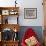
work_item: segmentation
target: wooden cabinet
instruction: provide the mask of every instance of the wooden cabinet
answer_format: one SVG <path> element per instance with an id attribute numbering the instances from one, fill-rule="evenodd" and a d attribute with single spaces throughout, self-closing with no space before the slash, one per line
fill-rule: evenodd
<path id="1" fill-rule="evenodd" d="M 18 46 L 18 41 L 20 40 L 18 39 L 16 41 L 15 36 L 17 36 L 18 37 L 16 33 L 19 31 L 20 27 L 18 23 L 18 18 L 19 18 L 19 7 L 0 7 L 0 32 L 2 33 L 0 35 L 1 35 L 1 38 L 0 39 L 2 40 L 0 41 L 0 46 Z M 8 32 L 13 32 L 14 33 L 14 35 L 12 35 L 12 37 L 10 35 L 11 39 L 7 41 L 7 40 L 4 40 L 3 38 L 2 35 L 4 35 L 4 32 L 6 32 L 6 35 L 8 35 L 8 37 L 9 37 L 9 35 L 10 33 L 8 34 Z M 16 19 L 13 18 L 11 19 L 11 18 L 8 17 L 15 17 Z M 10 39 L 5 37 L 6 39 Z M 9 19 L 11 20 L 9 21 Z M 13 21 L 12 23 L 11 21 Z M 15 23 L 13 23 L 14 21 Z M 12 39 L 12 38 L 14 38 Z M 12 19 L 13 19 L 13 20 Z M 10 23 L 9 22 L 10 22 Z M 16 34 L 16 35 L 15 34 Z M 14 39 L 15 39 L 15 40 Z"/>

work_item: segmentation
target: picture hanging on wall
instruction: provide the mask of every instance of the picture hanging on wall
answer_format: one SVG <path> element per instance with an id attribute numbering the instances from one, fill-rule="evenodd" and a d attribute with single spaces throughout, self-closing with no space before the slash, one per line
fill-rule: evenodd
<path id="1" fill-rule="evenodd" d="M 37 8 L 24 8 L 24 19 L 36 19 L 37 17 Z"/>

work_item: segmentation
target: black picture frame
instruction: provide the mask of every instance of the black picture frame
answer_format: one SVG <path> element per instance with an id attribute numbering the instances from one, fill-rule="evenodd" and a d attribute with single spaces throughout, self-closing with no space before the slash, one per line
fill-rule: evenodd
<path id="1" fill-rule="evenodd" d="M 37 8 L 24 8 L 24 19 L 37 19 Z"/>

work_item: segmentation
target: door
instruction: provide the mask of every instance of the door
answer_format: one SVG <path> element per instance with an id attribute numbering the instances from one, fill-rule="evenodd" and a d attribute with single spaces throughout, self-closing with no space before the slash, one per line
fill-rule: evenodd
<path id="1" fill-rule="evenodd" d="M 43 4 L 44 12 L 44 40 L 45 46 L 46 46 L 46 0 L 43 0 Z"/>

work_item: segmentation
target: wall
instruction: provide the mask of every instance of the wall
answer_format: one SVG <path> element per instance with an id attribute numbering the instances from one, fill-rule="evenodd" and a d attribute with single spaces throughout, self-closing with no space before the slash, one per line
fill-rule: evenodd
<path id="1" fill-rule="evenodd" d="M 19 24 L 22 26 L 43 26 L 44 22 L 43 24 L 43 11 L 42 0 L 20 0 L 22 1 L 18 0 L 17 1 L 18 4 L 16 5 L 20 7 L 19 12 L 19 16 L 20 14 L 19 19 Z M 24 8 L 37 8 L 37 19 L 24 19 Z M 5 5 L 5 7 L 9 6 L 7 7 L 11 6 L 15 6 L 15 5 L 14 1 L 16 0 L 8 0 L 10 1 L 6 0 L 0 0 L 0 6 L 4 7 Z M 10 19 L 11 18 L 13 17 L 9 17 L 9 21 Z"/>
<path id="2" fill-rule="evenodd" d="M 21 15 L 20 13 L 20 18 L 19 19 L 22 26 L 43 26 L 43 11 L 42 0 L 24 0 L 24 6 L 21 4 L 22 7 L 21 8 L 22 10 L 20 11 Z M 37 8 L 37 19 L 24 19 L 24 8 Z M 21 17 L 21 21 L 20 19 Z"/>

